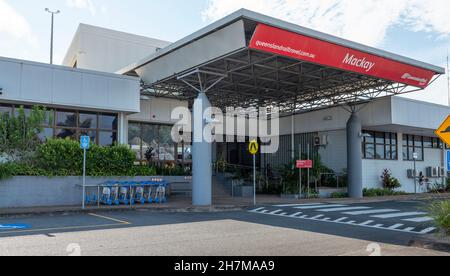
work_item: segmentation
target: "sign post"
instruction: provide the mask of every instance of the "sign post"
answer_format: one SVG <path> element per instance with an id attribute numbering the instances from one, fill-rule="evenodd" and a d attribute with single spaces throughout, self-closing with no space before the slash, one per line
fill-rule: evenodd
<path id="1" fill-rule="evenodd" d="M 90 145 L 90 137 L 88 136 L 81 136 L 80 139 L 80 146 L 82 150 L 83 148 L 83 180 L 82 187 L 83 191 L 82 192 L 83 196 L 82 201 L 82 207 L 83 211 L 85 209 L 86 197 L 86 158 L 87 150 L 89 149 Z"/>
<path id="2" fill-rule="evenodd" d="M 256 140 L 252 140 L 249 145 L 249 151 L 252 156 L 253 154 L 253 180 L 254 188 L 253 195 L 254 205 L 256 205 L 256 154 L 258 153 L 259 149 L 259 145 L 257 141 Z"/>
<path id="3" fill-rule="evenodd" d="M 414 152 L 413 154 L 414 168 L 413 174 L 414 176 L 414 189 L 416 195 L 417 193 L 417 182 L 418 178 L 417 173 L 417 168 L 416 163 L 418 159 L 418 153 Z"/>

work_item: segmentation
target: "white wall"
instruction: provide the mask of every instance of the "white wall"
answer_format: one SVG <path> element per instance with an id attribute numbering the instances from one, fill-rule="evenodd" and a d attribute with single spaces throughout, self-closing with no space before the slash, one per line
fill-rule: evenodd
<path id="1" fill-rule="evenodd" d="M 114 73 L 127 66 L 155 53 L 158 48 L 163 48 L 171 43 L 155 39 L 121 32 L 83 24 L 80 24 L 76 34 L 63 62 L 63 65 L 72 67 L 76 60 L 78 68 Z"/>
<path id="2" fill-rule="evenodd" d="M 179 120 L 171 120 L 171 111 L 177 107 L 188 107 L 188 103 L 186 102 L 176 100 L 160 98 L 151 98 L 148 100 L 140 100 L 140 106 L 141 112 L 139 113 L 128 116 L 128 121 L 148 122 L 152 123 L 167 124 L 173 124 Z"/>
<path id="3" fill-rule="evenodd" d="M 319 134 L 321 137 L 328 136 L 328 146 L 319 148 L 319 153 L 321 157 L 324 164 L 329 168 L 333 170 L 338 173 L 344 172 L 347 168 L 347 136 L 345 130 L 336 130 L 338 131 L 320 132 Z"/>
<path id="4" fill-rule="evenodd" d="M 3 93 L 0 97 L 0 101 L 28 104 L 39 104 L 60 107 L 65 107 L 129 113 L 139 112 L 140 84 L 139 79 L 131 77 L 70 68 L 12 59 L 0 58 L 0 87 L 3 88 Z"/>

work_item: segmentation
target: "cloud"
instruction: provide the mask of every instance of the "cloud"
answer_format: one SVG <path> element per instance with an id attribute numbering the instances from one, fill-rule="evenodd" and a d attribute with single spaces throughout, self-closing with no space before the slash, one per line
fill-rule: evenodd
<path id="1" fill-rule="evenodd" d="M 94 17 L 97 13 L 97 9 L 92 0 L 66 0 L 67 5 L 71 8 L 85 9 L 88 10 Z"/>
<path id="2" fill-rule="evenodd" d="M 4 0 L 0 0 L 0 35 L 9 36 L 15 39 L 21 40 L 26 42 L 32 46 L 37 46 L 38 42 L 37 37 L 33 33 L 29 24 L 27 20 L 21 15 Z"/>
<path id="3" fill-rule="evenodd" d="M 353 0 L 246 0 L 209 0 L 207 9 L 203 12 L 203 16 L 206 21 L 216 20 L 240 8 L 245 8 L 259 12 L 310 28 L 369 45 L 376 46 L 382 43 L 390 27 L 397 24 L 402 25 L 413 31 L 419 31 L 434 32 L 440 35 L 450 35 L 450 19 L 447 8 L 448 0 L 361 0 L 357 1 Z"/>

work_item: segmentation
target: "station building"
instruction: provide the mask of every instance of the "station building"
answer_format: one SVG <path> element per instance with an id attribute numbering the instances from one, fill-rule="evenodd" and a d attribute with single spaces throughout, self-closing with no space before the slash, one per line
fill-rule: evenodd
<path id="1" fill-rule="evenodd" d="M 414 181 L 408 173 L 413 167 L 413 153 L 419 154 L 416 163 L 417 169 L 440 182 L 446 174 L 446 147 L 433 133 L 450 112 L 449 106 L 412 100 L 398 96 L 406 93 L 424 89 L 446 71 L 442 68 L 318 32 L 246 10 L 240 10 L 174 43 L 82 24 L 78 28 L 61 66 L 0 57 L 0 112 L 12 112 L 19 106 L 43 105 L 51 109 L 55 119 L 52 125 L 46 125 L 41 138 L 53 137 L 78 139 L 80 135 L 88 135 L 99 145 L 128 144 L 137 154 L 138 162 L 145 160 L 145 154 L 150 148 L 155 162 L 175 162 L 186 165 L 193 163 L 193 200 L 195 205 L 211 205 L 211 164 L 222 158 L 231 164 L 252 165 L 245 143 L 173 143 L 170 130 L 175 122 L 171 117 L 172 109 L 182 106 L 194 110 L 196 97 L 205 96 L 215 107 L 224 108 L 231 106 L 280 106 L 280 146 L 277 153 L 257 155 L 259 169 L 275 168 L 289 163 L 301 153 L 319 154 L 324 164 L 338 174 L 348 174 L 350 195 L 359 198 L 363 187 L 381 187 L 380 175 L 384 169 L 390 169 L 403 185 L 402 190 L 414 192 Z M 203 121 L 193 123 L 203 127 Z"/>

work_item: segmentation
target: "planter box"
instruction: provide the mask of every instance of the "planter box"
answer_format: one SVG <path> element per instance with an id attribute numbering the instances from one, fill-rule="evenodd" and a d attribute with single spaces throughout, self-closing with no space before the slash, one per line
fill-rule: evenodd
<path id="1" fill-rule="evenodd" d="M 319 188 L 319 194 L 321 198 L 330 198 L 333 193 L 347 193 L 348 189 L 346 188 Z"/>
<path id="2" fill-rule="evenodd" d="M 82 177 L 55 177 L 51 178 L 45 177 L 15 177 L 7 180 L 0 181 L 0 208 L 13 208 L 36 207 L 67 206 L 82 205 Z M 188 183 L 192 181 L 190 177 L 180 176 L 155 176 L 151 177 L 86 177 L 86 185 L 96 185 L 104 183 L 108 181 L 147 181 L 156 178 L 163 179 L 170 183 L 181 183 L 186 182 Z M 97 188 L 87 188 L 87 192 L 93 192 L 97 193 Z"/>

